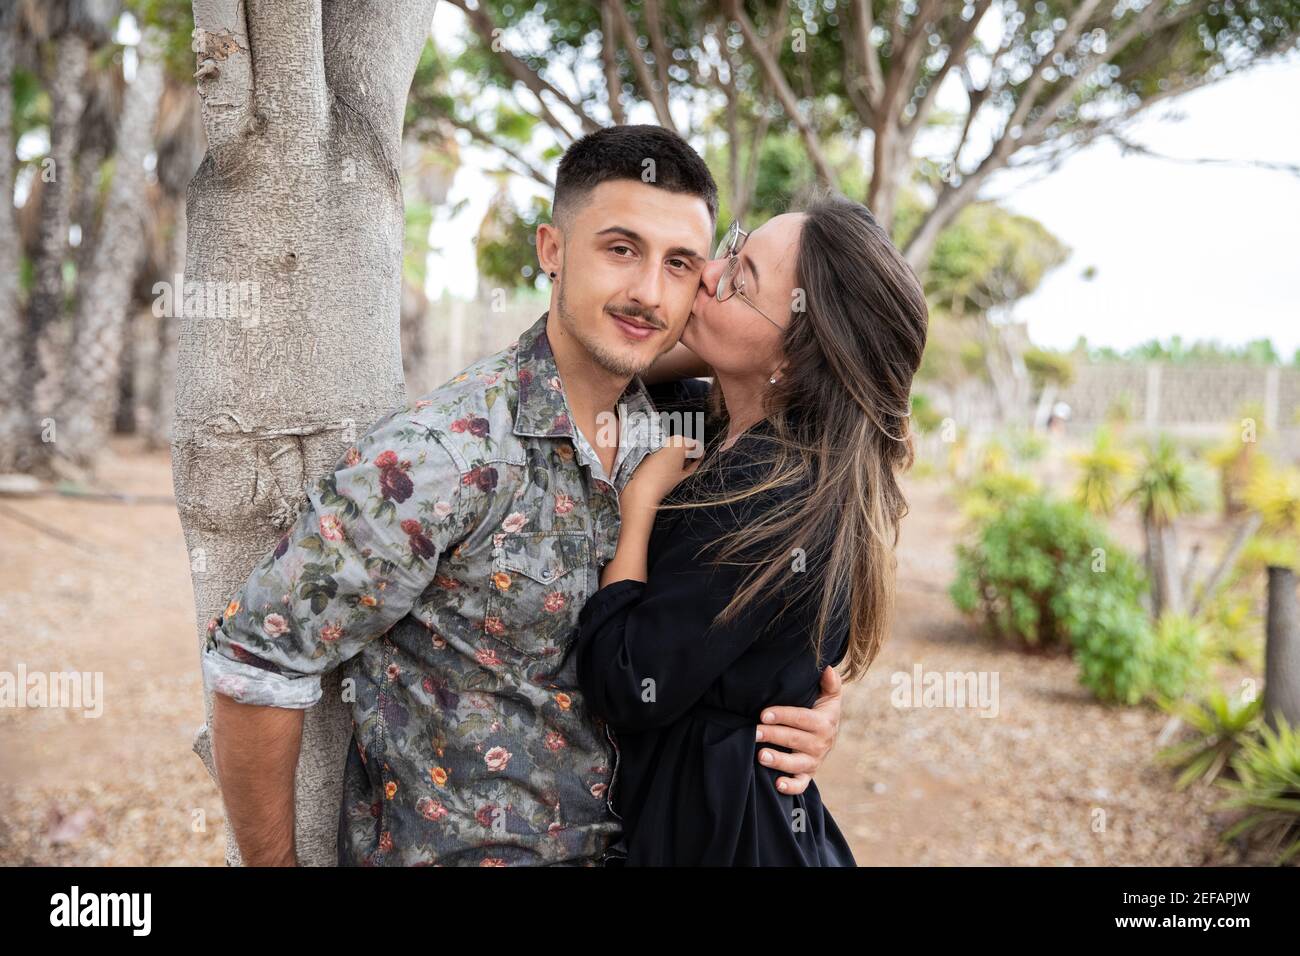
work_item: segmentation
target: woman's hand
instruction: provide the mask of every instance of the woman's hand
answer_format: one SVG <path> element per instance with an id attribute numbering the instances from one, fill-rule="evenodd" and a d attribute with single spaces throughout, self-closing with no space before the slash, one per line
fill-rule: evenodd
<path id="1" fill-rule="evenodd" d="M 673 488 L 695 470 L 702 459 L 702 444 L 696 439 L 680 435 L 668 436 L 661 448 L 650 454 L 640 463 L 620 495 L 620 502 L 626 507 L 655 509 Z"/>
<path id="2" fill-rule="evenodd" d="M 657 509 L 664 496 L 697 467 L 701 459 L 695 449 L 702 446 L 697 440 L 681 436 L 670 436 L 660 448 L 643 459 L 619 495 L 620 513 L 620 531 L 615 555 L 602 569 L 599 580 L 602 587 L 619 580 L 646 581 L 648 545 Z"/>

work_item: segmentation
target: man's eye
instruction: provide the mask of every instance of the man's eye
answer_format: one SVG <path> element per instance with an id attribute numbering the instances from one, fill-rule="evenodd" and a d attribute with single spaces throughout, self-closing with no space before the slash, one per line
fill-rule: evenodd
<path id="1" fill-rule="evenodd" d="M 623 245 L 617 245 L 611 248 L 611 250 L 618 254 L 620 250 L 625 250 L 630 253 L 635 252 L 629 246 Z"/>
<path id="2" fill-rule="evenodd" d="M 669 260 L 669 265 L 674 268 L 685 269 L 690 269 L 690 263 L 682 259 L 676 258 Z"/>

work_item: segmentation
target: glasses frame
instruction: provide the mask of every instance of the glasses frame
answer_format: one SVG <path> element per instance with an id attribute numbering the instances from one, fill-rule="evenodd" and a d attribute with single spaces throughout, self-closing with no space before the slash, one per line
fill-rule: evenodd
<path id="1" fill-rule="evenodd" d="M 727 257 L 728 261 L 715 289 L 715 299 L 719 302 L 723 302 L 735 295 L 784 333 L 784 327 L 771 318 L 745 294 L 745 271 L 739 254 L 750 233 L 741 227 L 739 220 L 733 220 L 715 252 L 715 259 Z"/>

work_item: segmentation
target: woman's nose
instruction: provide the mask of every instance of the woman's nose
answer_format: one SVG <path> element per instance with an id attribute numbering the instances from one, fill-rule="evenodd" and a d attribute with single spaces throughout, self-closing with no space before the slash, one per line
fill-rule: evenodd
<path id="1" fill-rule="evenodd" d="M 714 295 L 722 273 L 726 266 L 727 260 L 723 258 L 708 261 L 702 269 L 701 278 L 701 283 L 708 295 Z"/>

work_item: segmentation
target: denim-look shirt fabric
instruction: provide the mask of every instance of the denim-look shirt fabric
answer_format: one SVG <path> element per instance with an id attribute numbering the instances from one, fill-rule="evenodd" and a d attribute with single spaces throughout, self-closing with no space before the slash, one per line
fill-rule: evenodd
<path id="1" fill-rule="evenodd" d="M 340 865 L 445 865 L 596 864 L 618 853 L 619 824 L 609 798 L 617 766 L 617 749 L 603 722 L 590 712 L 577 685 L 573 645 L 579 611 L 599 586 L 599 569 L 614 556 L 619 529 L 618 491 L 660 439 L 653 403 L 637 377 L 620 398 L 621 435 L 613 477 L 608 480 L 593 448 L 574 424 L 545 330 L 546 314 L 509 347 L 472 365 L 451 381 L 381 420 L 346 452 L 333 472 L 311 482 L 296 522 L 211 624 L 201 663 L 207 688 L 248 704 L 307 709 L 321 697 L 320 674 L 341 666 L 344 694 L 352 693 L 353 739 L 346 765 L 339 835 Z"/>

